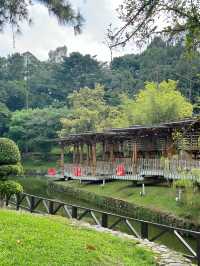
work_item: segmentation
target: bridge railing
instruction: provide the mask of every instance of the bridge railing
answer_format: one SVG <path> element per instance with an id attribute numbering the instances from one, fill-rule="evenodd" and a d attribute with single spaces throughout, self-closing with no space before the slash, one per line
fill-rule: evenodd
<path id="1" fill-rule="evenodd" d="M 183 246 L 187 250 L 187 254 L 183 254 L 188 258 L 193 259 L 197 262 L 198 266 L 200 266 L 200 232 L 185 229 L 152 222 L 150 221 L 137 219 L 112 213 L 86 207 L 80 206 L 46 198 L 24 193 L 20 194 L 14 195 L 6 198 L 6 206 L 10 205 L 15 206 L 16 210 L 23 209 L 32 213 L 41 213 L 53 215 L 60 214 L 68 218 L 71 218 L 79 220 L 86 218 L 90 217 L 89 222 L 93 221 L 92 222 L 97 225 L 110 229 L 121 230 L 118 226 L 120 224 L 124 225 L 129 231 L 131 235 L 135 236 L 136 238 L 147 239 L 150 241 L 155 241 L 168 232 L 172 233 L 175 237 Z M 194 248 L 186 241 L 185 236 L 190 237 L 194 240 L 196 244 L 196 248 Z M 159 230 L 159 232 L 156 232 L 153 236 L 150 236 L 150 229 L 151 225 Z M 140 225 L 140 229 L 136 228 L 135 223 L 137 223 Z"/>
<path id="2" fill-rule="evenodd" d="M 193 179 L 197 178 L 192 173 L 192 169 L 200 169 L 200 160 L 180 160 L 170 159 L 172 160 L 166 159 L 148 159 L 140 158 L 134 162 L 129 158 L 118 158 L 113 162 L 97 161 L 96 165 L 92 166 L 86 163 L 80 164 L 65 164 L 65 173 L 71 177 L 84 177 L 95 176 L 100 178 L 115 179 L 120 179 L 120 177 L 124 176 L 124 179 L 128 179 L 133 176 L 137 177 L 146 176 L 163 176 L 169 179 L 176 179 L 180 178 L 182 173 L 188 174 L 188 178 Z M 120 171 L 120 166 L 123 171 Z"/>

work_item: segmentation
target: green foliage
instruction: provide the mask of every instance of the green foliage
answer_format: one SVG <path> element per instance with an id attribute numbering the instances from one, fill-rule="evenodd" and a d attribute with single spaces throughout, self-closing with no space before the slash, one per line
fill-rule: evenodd
<path id="1" fill-rule="evenodd" d="M 108 32 L 108 36 L 111 42 L 111 46 L 115 46 L 120 45 L 125 46 L 127 42 L 133 39 L 139 44 L 143 44 L 153 37 L 158 36 L 164 36 L 170 40 L 184 39 L 188 51 L 192 52 L 200 46 L 200 32 L 199 28 L 200 22 L 200 12 L 199 1 L 194 1 L 176 0 L 172 1 L 164 0 L 151 1 L 141 0 L 124 0 L 118 9 L 119 15 L 124 24 L 121 28 L 109 28 Z M 168 19 L 166 23 L 162 23 L 161 18 L 167 17 Z M 161 21 L 158 26 L 157 21 Z"/>
<path id="2" fill-rule="evenodd" d="M 175 44 L 166 42 L 159 38 L 155 38 L 143 53 L 136 55 L 132 54 L 114 58 L 111 65 L 97 61 L 95 57 L 78 53 L 67 54 L 58 62 L 47 61 L 42 62 L 29 52 L 22 54 L 17 53 L 5 58 L 0 58 L 0 122 L 0 134 L 14 139 L 23 151 L 50 150 L 50 146 L 45 139 L 58 137 L 56 131 L 60 131 L 62 126 L 60 122 L 61 117 L 66 131 L 64 135 L 70 132 L 76 132 L 92 130 L 100 131 L 106 128 L 115 127 L 124 127 L 136 124 L 148 124 L 177 119 L 191 115 L 191 107 L 181 100 L 180 93 L 195 103 L 194 110 L 198 114 L 198 100 L 200 84 L 199 72 L 200 66 L 200 57 L 198 52 L 192 60 L 186 60 L 183 45 L 181 41 Z M 98 83 L 104 88 L 101 96 L 96 96 L 92 93 Z M 81 103 L 77 108 L 70 95 L 74 95 Z M 82 88 L 90 88 L 88 92 L 92 96 L 83 95 Z M 176 85 L 162 80 L 180 80 Z M 145 87 L 146 92 L 141 99 L 142 91 L 138 91 Z M 157 85 L 152 81 L 160 82 L 159 90 L 156 89 Z M 95 102 L 96 97 L 100 97 L 96 105 L 90 101 Z M 30 110 L 24 111 L 28 102 Z M 161 85 L 165 88 L 161 94 Z M 176 87 L 173 93 L 171 87 Z M 67 109 L 65 105 L 69 106 L 69 112 Z M 19 114 L 16 110 L 22 110 Z M 83 96 L 84 101 L 79 99 Z M 29 100 L 26 102 L 27 94 Z"/>
<path id="3" fill-rule="evenodd" d="M 197 209 L 199 206 L 199 204 L 195 204 L 198 202 L 195 200 L 196 196 L 196 182 L 195 182 L 192 180 L 188 179 L 188 177 L 187 177 L 189 173 L 184 171 L 180 174 L 182 174 L 182 178 L 173 182 L 173 188 L 179 188 L 179 189 L 183 195 L 181 197 L 180 202 L 187 206 L 192 206 L 197 205 Z"/>
<path id="4" fill-rule="evenodd" d="M 173 182 L 173 186 L 174 188 L 178 187 L 187 189 L 195 187 L 194 186 L 194 185 L 193 181 L 187 178 L 183 178 L 179 179 Z"/>
<path id="5" fill-rule="evenodd" d="M 0 178 L 4 179 L 11 175 L 16 175 L 14 176 L 22 175 L 23 173 L 23 168 L 21 164 L 22 163 L 16 163 L 18 164 L 8 165 L 10 164 L 6 165 L 0 165 Z"/>
<path id="6" fill-rule="evenodd" d="M 95 89 L 83 88 L 69 95 L 68 99 L 71 107 L 69 116 L 66 118 L 62 118 L 61 121 L 63 128 L 60 133 L 61 136 L 64 136 L 70 133 L 74 133 L 92 131 L 102 131 L 105 127 L 109 127 L 115 124 L 115 116 L 119 113 L 117 109 L 113 107 L 113 108 L 107 105 L 104 99 L 104 93 L 105 95 L 104 87 L 98 84 L 97 83 Z"/>
<path id="7" fill-rule="evenodd" d="M 1 185 L 1 189 L 5 191 L 8 187 L 9 189 L 9 184 L 12 188 L 12 182 L 11 183 L 4 183 L 8 181 L 5 181 L 10 175 L 15 176 L 23 174 L 23 168 L 20 162 L 21 158 L 20 153 L 18 147 L 12 140 L 5 138 L 0 138 L 0 180 L 4 180 L 4 181 Z"/>
<path id="8" fill-rule="evenodd" d="M 11 196 L 9 195 L 21 193 L 23 192 L 23 187 L 17 182 L 9 180 L 10 181 L 4 181 L 2 182 L 1 180 L 0 185 L 0 191 L 1 197 L 5 197 L 6 195 Z"/>
<path id="9" fill-rule="evenodd" d="M 21 159 L 19 150 L 16 144 L 12 140 L 5 138 L 0 138 L 0 166 L 5 165 L 11 164 L 15 164 L 19 163 Z"/>
<path id="10" fill-rule="evenodd" d="M 82 55 L 78 52 L 74 52 L 69 55 L 71 56 L 65 57 L 63 58 L 63 62 L 59 65 L 58 65 L 56 70 L 55 73 L 55 79 L 61 91 L 64 87 L 66 89 L 68 94 L 74 92 L 72 91 L 77 90 L 80 88 L 87 87 L 94 88 L 96 83 L 100 83 L 102 79 L 102 68 L 100 62 L 98 62 L 95 58 L 90 55 Z"/>
<path id="11" fill-rule="evenodd" d="M 1 120 L 0 127 L 0 135 L 3 135 L 6 131 L 7 133 L 8 127 L 8 126 L 10 119 L 10 115 L 11 115 L 9 110 L 5 104 L 0 102 L 0 122 Z"/>
<path id="12" fill-rule="evenodd" d="M 177 83 L 171 80 L 167 82 L 163 81 L 158 85 L 155 83 L 147 83 L 144 90 L 141 90 L 135 99 L 131 99 L 125 94 L 120 95 L 119 98 L 121 102 L 119 106 L 113 107 L 107 105 L 104 99 L 105 93 L 104 86 L 96 85 L 95 89 L 84 88 L 77 92 L 75 92 L 68 97 L 70 105 L 70 115 L 66 118 L 62 118 L 61 121 L 63 128 L 60 134 L 62 137 L 70 133 L 74 133 L 92 131 L 101 131 L 107 128 L 114 127 L 126 127 L 135 124 L 141 124 L 148 125 L 157 124 L 161 122 L 166 122 L 192 116 L 192 106 L 181 94 L 176 88 Z"/>
<path id="13" fill-rule="evenodd" d="M 2 200 L 5 195 L 8 195 L 21 192 L 23 187 L 19 184 L 13 181 L 5 181 L 10 175 L 15 176 L 23 174 L 23 168 L 20 162 L 21 158 L 18 146 L 12 140 L 5 138 L 0 138 L 0 188 L 0 192 L 1 198 Z"/>
<path id="14" fill-rule="evenodd" d="M 159 84 L 153 83 L 155 82 L 150 82 L 146 83 L 145 89 L 140 91 L 135 100 L 130 101 L 129 99 L 125 99 L 122 105 L 126 111 L 127 108 L 127 102 L 129 107 L 128 112 L 132 123 L 149 125 L 176 120 L 186 117 L 192 117 L 192 106 L 181 94 L 176 88 L 177 82 L 170 80 L 168 82 L 164 81 Z"/>
<path id="15" fill-rule="evenodd" d="M 53 216 L 38 216 L 25 213 L 18 213 L 5 210 L 0 210 L 0 217 L 1 222 L 0 227 L 0 236 L 1 240 L 4 244 L 1 248 L 1 264 L 12 266 L 18 265 L 23 266 L 29 265 L 30 266 L 41 265 L 45 266 L 78 265 L 99 265 L 103 266 L 110 265 L 119 265 L 130 266 L 155 266 L 156 264 L 153 253 L 150 251 L 138 246 L 135 241 L 131 240 L 122 239 L 107 233 L 101 233 L 91 229 L 84 228 L 80 226 L 73 225 L 66 218 Z"/>
<path id="16" fill-rule="evenodd" d="M 64 107 L 65 108 L 57 108 L 49 107 L 51 108 L 38 109 L 40 108 L 17 111 L 12 114 L 9 131 L 8 133 L 9 137 L 15 140 L 22 150 L 37 151 L 47 151 L 51 148 L 51 144 L 46 140 L 52 139 L 57 137 L 57 133 L 61 128 L 60 119 L 68 115 L 68 109 Z"/>

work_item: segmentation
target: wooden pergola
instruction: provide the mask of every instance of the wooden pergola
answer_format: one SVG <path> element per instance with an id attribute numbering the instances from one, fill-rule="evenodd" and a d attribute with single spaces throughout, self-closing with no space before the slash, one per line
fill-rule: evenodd
<path id="1" fill-rule="evenodd" d="M 188 144 L 183 147 L 190 154 L 191 160 L 198 158 L 200 147 L 200 121 L 197 119 L 187 119 L 181 121 L 171 122 L 153 126 L 144 126 L 136 125 L 132 127 L 111 129 L 104 132 L 88 132 L 76 134 L 69 134 L 67 137 L 54 140 L 60 144 L 61 150 L 61 163 L 62 173 L 64 177 L 66 165 L 64 161 L 64 155 L 65 147 L 73 147 L 73 160 L 71 166 L 90 167 L 90 170 L 86 171 L 88 175 L 97 176 L 105 175 L 109 173 L 108 168 L 114 167 L 114 168 L 118 167 L 116 163 L 124 163 L 128 162 L 131 166 L 127 172 L 133 175 L 137 173 L 138 165 L 139 160 L 143 164 L 146 159 L 145 164 L 152 163 L 152 167 L 160 169 L 155 173 L 159 174 L 162 162 L 155 161 L 163 157 L 170 159 L 177 151 L 178 145 L 181 146 L 180 143 L 175 143 L 173 137 L 174 132 L 180 132 L 184 135 L 184 142 Z M 102 167 L 102 174 L 100 169 L 98 168 Z M 176 163 L 178 168 L 179 164 Z"/>
<path id="2" fill-rule="evenodd" d="M 65 147 L 72 146 L 73 148 L 73 160 L 72 164 L 77 165 L 86 165 L 92 167 L 92 174 L 96 176 L 97 161 L 97 146 L 101 148 L 101 153 L 100 162 L 114 163 L 117 160 L 129 158 L 129 162 L 136 167 L 138 159 L 141 158 L 148 159 L 162 157 L 171 158 L 176 151 L 175 148 L 175 144 L 173 140 L 173 133 L 176 131 L 183 132 L 187 141 L 187 150 L 194 154 L 198 154 L 199 150 L 200 144 L 198 139 L 200 135 L 199 128 L 200 130 L 200 124 L 199 120 L 193 119 L 189 119 L 180 121 L 167 123 L 154 126 L 144 126 L 136 125 L 132 127 L 111 129 L 104 132 L 90 132 L 75 134 L 71 134 L 64 138 L 54 140 L 59 143 L 61 147 L 61 166 L 63 174 L 65 170 L 64 155 Z M 129 153 L 127 157 L 124 155 L 124 151 L 128 146 Z"/>

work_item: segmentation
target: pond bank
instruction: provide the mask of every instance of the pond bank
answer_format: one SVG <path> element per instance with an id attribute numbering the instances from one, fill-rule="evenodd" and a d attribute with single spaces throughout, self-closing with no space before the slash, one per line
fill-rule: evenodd
<path id="1" fill-rule="evenodd" d="M 162 266 L 190 266 L 194 265 L 191 261 L 179 253 L 171 250 L 166 247 L 167 246 L 156 244 L 158 243 L 148 241 L 147 239 L 139 239 L 134 237 L 134 236 L 123 233 L 118 231 L 114 231 L 109 229 L 98 226 L 90 225 L 92 224 L 80 222 L 76 220 L 73 220 L 73 224 L 88 228 L 94 229 L 99 232 L 106 232 L 119 237 L 120 238 L 125 239 L 134 240 L 139 247 L 146 248 L 152 250 L 156 257 L 156 259 L 157 265 Z"/>
<path id="2" fill-rule="evenodd" d="M 92 206 L 112 212 L 121 215 L 132 217 L 137 219 L 146 220 L 167 225 L 196 231 L 200 231 L 200 224 L 192 222 L 188 219 L 184 219 L 176 216 L 170 213 L 158 210 L 154 210 L 150 208 L 131 203 L 123 200 L 101 195 L 78 188 L 68 185 L 64 185 L 59 182 L 49 182 L 48 186 L 50 191 L 61 193 L 65 193 L 69 196 L 85 203 L 92 204 Z"/>
<path id="3" fill-rule="evenodd" d="M 85 193 L 88 195 L 88 199 L 86 202 L 79 194 L 76 189 L 71 190 L 70 194 L 63 190 L 63 185 L 58 187 L 55 190 L 55 182 L 52 187 L 52 181 L 51 181 L 44 177 L 43 178 L 39 177 L 35 177 L 28 176 L 30 177 L 15 177 L 14 179 L 22 184 L 24 188 L 24 192 L 38 196 L 46 198 L 53 199 L 67 203 L 95 209 L 98 209 L 102 211 L 108 211 L 106 204 L 102 204 L 102 200 L 100 201 L 100 205 L 94 204 L 93 199 L 97 196 L 92 192 L 88 193 L 85 189 Z M 175 235 L 169 232 L 161 236 L 156 242 L 160 244 L 163 244 L 176 251 L 186 254 L 189 252 L 184 247 L 175 236 Z M 154 227 L 150 226 L 149 229 L 149 237 L 150 239 L 157 235 L 160 231 Z M 185 237 L 186 240 L 191 246 L 195 251 L 196 248 L 196 243 L 192 238 Z M 116 226 L 116 230 L 123 231 L 121 232 L 129 233 L 125 225 L 121 224 Z M 140 223 L 134 223 L 135 228 L 139 233 L 140 229 Z M 73 185 L 77 188 L 80 184 L 77 182 Z M 65 182 L 67 187 L 72 182 Z M 86 217 L 85 221 L 92 222 L 90 218 L 90 220 Z M 111 219 L 110 223 L 115 222 Z M 113 209 L 109 212 L 115 212 Z M 61 184 L 59 181 L 59 185 Z M 109 204 L 107 201 L 107 205 Z"/>

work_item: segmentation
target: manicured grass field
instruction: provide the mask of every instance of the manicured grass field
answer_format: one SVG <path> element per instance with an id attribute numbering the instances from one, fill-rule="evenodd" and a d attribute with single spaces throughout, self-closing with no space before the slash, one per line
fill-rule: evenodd
<path id="1" fill-rule="evenodd" d="M 196 193 L 194 198 L 195 204 L 191 206 L 187 206 L 181 203 L 177 203 L 175 199 L 176 197 L 176 191 L 172 187 L 156 186 L 145 186 L 146 195 L 141 198 L 140 193 L 142 190 L 141 186 L 139 187 L 133 186 L 133 183 L 130 181 L 120 181 L 110 182 L 106 183 L 104 187 L 99 184 L 93 184 L 83 183 L 81 184 L 77 181 L 70 181 L 68 182 L 59 182 L 66 186 L 70 185 L 79 188 L 102 195 L 116 198 L 128 201 L 128 202 L 135 203 L 139 205 L 150 207 L 150 208 L 165 211 L 177 215 L 181 217 L 188 218 L 195 221 L 200 223 L 200 193 Z"/>
<path id="2" fill-rule="evenodd" d="M 4 210 L 0 210 L 0 265 L 5 266 L 55 266 L 113 266 L 111 265 L 121 266 L 125 265 L 130 266 L 151 266 L 156 264 L 152 253 L 137 246 L 136 242 L 119 238 L 107 233 L 100 233 L 93 230 L 84 228 L 70 224 L 70 221 L 61 217 L 40 216 L 31 214 Z"/>

